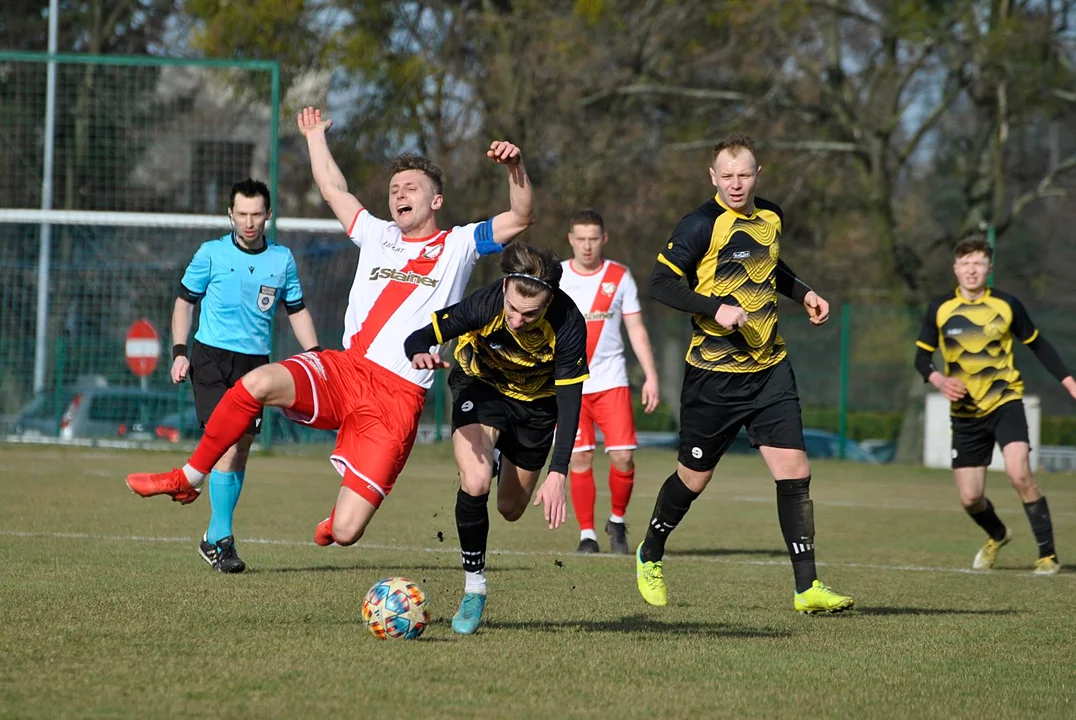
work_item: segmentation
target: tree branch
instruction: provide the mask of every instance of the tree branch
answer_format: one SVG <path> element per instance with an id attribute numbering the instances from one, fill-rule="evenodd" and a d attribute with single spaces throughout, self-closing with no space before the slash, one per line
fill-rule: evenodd
<path id="1" fill-rule="evenodd" d="M 1059 197 L 1067 195 L 1064 189 L 1054 187 L 1054 182 L 1062 175 L 1076 167 L 1076 153 L 1058 162 L 1055 167 L 1050 169 L 1033 190 L 1027 192 L 1019 196 L 1014 200 L 1011 212 L 1006 221 L 1005 228 L 1028 207 L 1034 200 L 1050 197 Z"/>
<path id="2" fill-rule="evenodd" d="M 761 148 L 787 149 L 818 153 L 861 153 L 865 149 L 857 143 L 819 140 L 795 140 L 785 141 L 777 140 L 756 143 Z M 719 141 L 715 140 L 698 140 L 671 144 L 667 148 L 673 151 L 690 151 L 712 147 Z"/>
<path id="3" fill-rule="evenodd" d="M 747 97 L 745 93 L 729 90 L 696 88 L 640 83 L 636 83 L 616 88 L 600 91 L 584 98 L 579 101 L 579 106 L 585 107 L 615 95 L 666 95 L 708 100 L 725 100 L 744 101 Z"/>
<path id="4" fill-rule="evenodd" d="M 932 130 L 942 116 L 963 90 L 964 84 L 960 76 L 953 82 L 939 101 L 902 149 L 898 154 L 898 167 L 903 167 L 907 161 L 916 150 L 918 146 L 928 132 Z"/>

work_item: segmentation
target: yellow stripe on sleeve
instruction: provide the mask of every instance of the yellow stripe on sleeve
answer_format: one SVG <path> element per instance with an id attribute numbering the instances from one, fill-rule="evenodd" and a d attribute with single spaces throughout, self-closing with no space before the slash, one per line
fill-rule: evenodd
<path id="1" fill-rule="evenodd" d="M 672 263 L 672 262 L 665 258 L 663 254 L 659 253 L 657 260 L 668 267 L 675 272 L 678 276 L 683 277 L 685 276 L 685 273 L 679 268 Z"/>
<path id="2" fill-rule="evenodd" d="M 438 345 L 444 344 L 443 337 L 438 324 L 437 314 L 436 312 L 432 314 L 432 322 L 435 333 L 437 339 Z"/>
<path id="3" fill-rule="evenodd" d="M 917 347 L 929 352 L 934 352 L 936 349 L 936 347 L 932 347 L 921 341 L 916 342 Z"/>
<path id="4" fill-rule="evenodd" d="M 555 386 L 564 386 L 576 384 L 582 382 L 590 378 L 589 373 L 575 378 L 565 379 L 559 379 L 555 380 Z"/>
<path id="5" fill-rule="evenodd" d="M 1038 338 L 1040 333 L 1038 329 L 1036 329 L 1030 338 L 1024 341 L 1023 340 L 1023 344 L 1028 345 L 1033 342 Z"/>

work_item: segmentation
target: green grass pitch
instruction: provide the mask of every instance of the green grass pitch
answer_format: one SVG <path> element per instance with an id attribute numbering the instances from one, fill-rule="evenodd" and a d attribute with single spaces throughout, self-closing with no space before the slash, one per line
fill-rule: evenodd
<path id="1" fill-rule="evenodd" d="M 777 524 L 773 484 L 758 458 L 730 457 L 669 542 L 666 569 L 671 605 L 661 609 L 645 606 L 635 588 L 633 557 L 573 555 L 578 538 L 574 521 L 551 533 L 535 508 L 511 526 L 491 509 L 488 621 L 475 637 L 455 637 L 448 626 L 463 587 L 454 527 L 455 470 L 448 447 L 419 447 L 364 539 L 355 548 L 316 547 L 312 529 L 330 510 L 339 484 L 322 448 L 303 455 L 253 457 L 236 520 L 238 547 L 249 568 L 242 576 L 223 576 L 211 570 L 195 552 L 210 511 L 206 497 L 184 508 L 162 498 L 138 499 L 122 483 L 127 471 L 167 469 L 180 454 L 8 446 L 0 449 L 0 717 L 457 717 L 461 718 L 888 717 L 1075 717 L 1076 708 L 1076 572 L 1045 579 L 1029 575 L 1035 546 L 1018 499 L 1002 475 L 991 475 L 988 492 L 1015 536 L 992 573 L 966 571 L 983 535 L 959 509 L 949 473 L 909 467 L 816 463 L 813 482 L 821 579 L 858 600 L 856 609 L 841 616 L 805 617 L 792 612 L 792 574 Z M 403 573 L 426 589 L 432 624 L 416 642 L 376 641 L 360 622 L 360 600 L 376 579 Z M 658 488 L 676 463 L 672 452 L 639 453 L 635 495 L 628 514 L 629 542 L 640 541 Z M 1038 478 L 1050 500 L 1061 561 L 1076 559 L 1076 477 L 1043 475 Z M 604 463 L 599 468 L 598 518 L 609 512 Z"/>

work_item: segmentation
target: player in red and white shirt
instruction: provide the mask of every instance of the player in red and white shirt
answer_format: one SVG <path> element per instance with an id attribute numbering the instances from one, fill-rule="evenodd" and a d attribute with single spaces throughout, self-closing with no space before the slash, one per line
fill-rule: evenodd
<path id="1" fill-rule="evenodd" d="M 583 384 L 583 404 L 571 462 L 570 483 L 573 509 L 580 526 L 581 537 L 577 553 L 599 553 L 594 517 L 596 491 L 593 473 L 593 456 L 596 443 L 595 425 L 601 430 L 610 464 L 609 479 L 612 512 L 604 530 L 610 537 L 611 551 L 617 554 L 629 554 L 624 518 L 634 483 L 633 451 L 636 446 L 635 427 L 621 331 L 622 321 L 645 376 L 641 396 L 644 412 L 651 413 L 659 403 L 658 380 L 649 337 L 642 319 L 637 287 L 629 270 L 623 265 L 604 258 L 603 250 L 608 240 L 601 214 L 586 208 L 573 216 L 568 237 L 574 257 L 565 262 L 561 288 L 574 300 L 587 321 L 587 359 L 591 377 Z"/>
<path id="2" fill-rule="evenodd" d="M 356 543 L 397 478 L 412 448 L 427 388 L 433 383 L 433 371 L 414 369 L 404 353 L 404 338 L 427 324 L 433 311 L 459 302 L 477 258 L 499 250 L 534 222 L 532 189 L 517 146 L 504 141 L 493 142 L 486 155 L 508 170 L 510 210 L 483 222 L 445 230 L 437 229 L 436 214 L 443 204 L 441 169 L 419 155 L 401 155 L 392 165 L 388 199 L 392 222 L 376 219 L 348 190 L 346 180 L 332 157 L 324 134 L 332 124 L 313 108 L 305 108 L 298 118 L 299 130 L 307 139 L 314 179 L 323 196 L 361 252 L 345 318 L 344 351 L 306 352 L 250 372 L 228 391 L 206 424 L 204 437 L 185 466 L 167 473 L 128 475 L 127 485 L 143 497 L 164 494 L 185 505 L 197 499 L 206 474 L 266 405 L 282 407 L 291 419 L 319 428 L 337 430 L 337 443 L 330 460 L 343 479 L 332 515 L 317 526 L 314 540 L 320 545 Z"/>

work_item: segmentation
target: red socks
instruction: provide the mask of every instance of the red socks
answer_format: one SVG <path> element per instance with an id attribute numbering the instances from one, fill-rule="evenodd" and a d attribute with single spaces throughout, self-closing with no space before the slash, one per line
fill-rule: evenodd
<path id="1" fill-rule="evenodd" d="M 610 466 L 609 477 L 609 484 L 611 495 L 611 509 L 613 515 L 624 517 L 632 492 L 634 480 L 634 467 L 626 472 L 618 470 L 615 466 Z M 574 477 L 573 479 L 573 502 L 574 500 Z"/>
<path id="2" fill-rule="evenodd" d="M 215 409 L 206 425 L 204 435 L 189 460 L 189 464 L 196 470 L 208 474 L 224 454 L 231 447 L 249 430 L 262 407 L 247 390 L 241 380 L 227 391 Z"/>
<path id="3" fill-rule="evenodd" d="M 573 509 L 581 530 L 594 530 L 594 514 L 596 491 L 592 469 L 582 472 L 570 471 L 570 489 Z"/>

